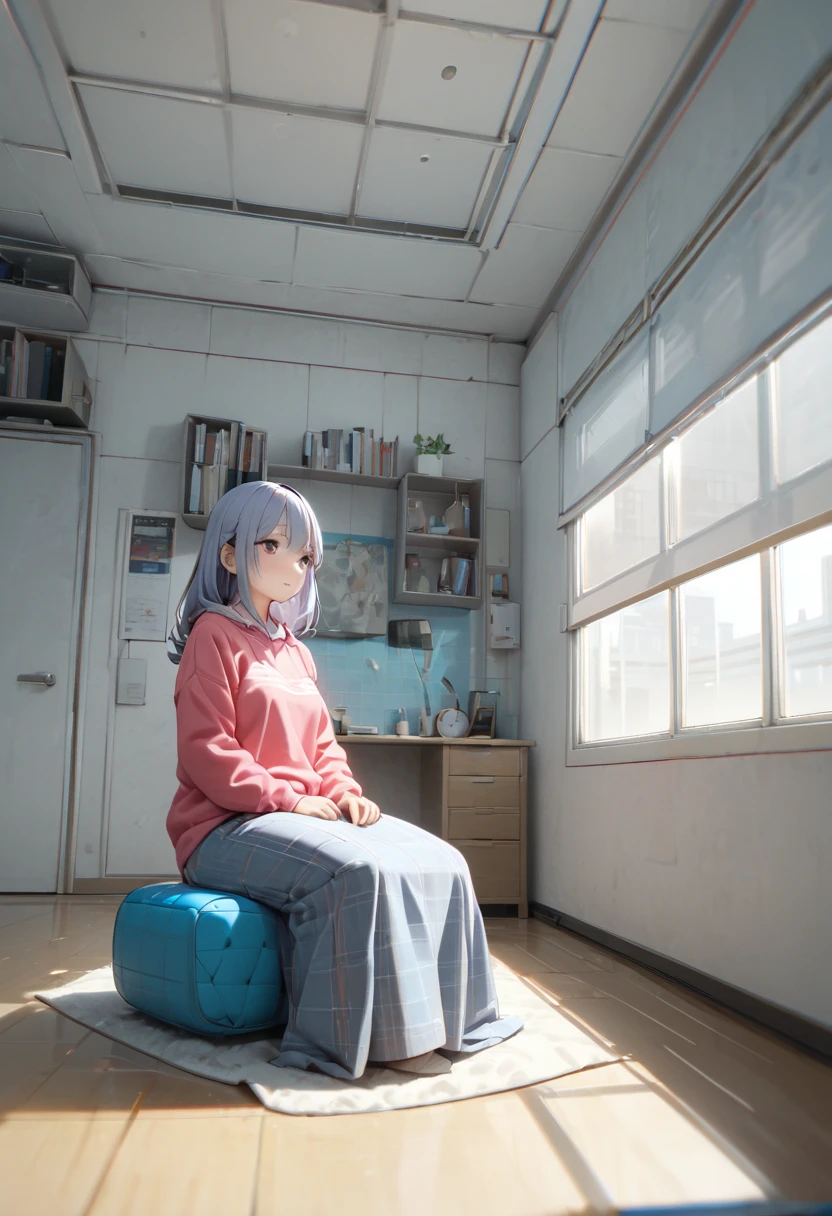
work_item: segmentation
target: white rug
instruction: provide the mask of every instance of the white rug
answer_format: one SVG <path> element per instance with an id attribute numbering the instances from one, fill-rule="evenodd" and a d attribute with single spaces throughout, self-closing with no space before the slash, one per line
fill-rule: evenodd
<path id="1" fill-rule="evenodd" d="M 219 1082 L 249 1085 L 259 1100 L 270 1110 L 296 1115 L 327 1115 L 374 1112 L 449 1102 L 527 1086 L 620 1058 L 612 1055 L 497 960 L 492 960 L 502 1012 L 523 1017 L 525 1028 L 510 1039 L 473 1055 L 454 1055 L 451 1072 L 437 1077 L 413 1077 L 386 1069 L 369 1069 L 359 1081 L 346 1082 L 318 1073 L 272 1066 L 269 1061 L 278 1054 L 280 1040 L 259 1035 L 205 1038 L 176 1029 L 134 1010 L 116 993 L 110 967 L 101 968 L 61 988 L 36 994 L 39 999 L 82 1025 L 176 1067 Z"/>

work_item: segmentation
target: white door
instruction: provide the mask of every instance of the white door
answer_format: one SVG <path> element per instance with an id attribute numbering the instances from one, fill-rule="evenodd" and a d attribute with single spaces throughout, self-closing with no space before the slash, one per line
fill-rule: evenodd
<path id="1" fill-rule="evenodd" d="M 81 585 L 81 567 L 85 546 L 88 440 L 38 437 L 8 430 L 0 434 L 0 517 L 2 532 L 2 571 L 0 575 L 0 866 L 0 892 L 55 892 L 58 886 L 70 781 L 71 736 Z"/>

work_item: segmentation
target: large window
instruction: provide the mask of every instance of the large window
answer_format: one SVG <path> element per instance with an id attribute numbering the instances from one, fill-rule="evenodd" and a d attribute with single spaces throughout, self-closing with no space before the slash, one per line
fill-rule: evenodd
<path id="1" fill-rule="evenodd" d="M 741 732 L 755 731 L 752 750 L 778 749 L 800 729 L 822 730 L 826 746 L 832 745 L 832 313 L 756 361 L 721 399 L 707 402 L 633 461 L 632 470 L 604 493 L 588 497 L 566 521 L 572 546 L 569 624 L 573 645 L 572 762 L 641 757 L 652 744 L 656 755 L 710 754 L 742 749 Z M 717 746 L 706 742 L 717 734 L 723 742 Z"/>

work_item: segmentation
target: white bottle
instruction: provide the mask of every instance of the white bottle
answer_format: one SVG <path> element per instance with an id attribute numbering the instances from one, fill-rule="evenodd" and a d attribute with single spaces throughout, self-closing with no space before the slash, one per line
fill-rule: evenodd
<path id="1" fill-rule="evenodd" d="M 399 711 L 401 715 L 400 720 L 396 722 L 395 727 L 396 734 L 400 736 L 409 736 L 409 724 L 403 706 Z"/>
<path id="2" fill-rule="evenodd" d="M 346 711 L 342 713 L 340 721 L 341 728 L 340 733 L 346 736 L 349 732 L 349 727 L 352 722 L 351 717 Z"/>

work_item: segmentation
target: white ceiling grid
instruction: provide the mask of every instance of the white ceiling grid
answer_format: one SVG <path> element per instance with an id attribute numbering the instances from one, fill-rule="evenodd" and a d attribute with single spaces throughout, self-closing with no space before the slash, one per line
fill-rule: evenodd
<path id="1" fill-rule="evenodd" d="M 176 0 L 130 0 L 8 0 L 0 10 L 0 140 L 0 170 L 0 232 L 71 243 L 111 285 L 190 283 L 193 294 L 325 311 L 522 337 L 560 275 L 711 0 L 545 0 Z M 19 143 L 70 151 L 46 176 L 14 151 Z M 510 170 L 531 113 L 538 142 L 526 145 L 522 182 Z M 554 73 L 564 82 L 545 93 L 554 109 L 545 120 L 541 82 Z M 82 190 L 64 188 L 73 167 Z M 55 214 L 58 198 L 66 198 L 67 220 Z"/>

